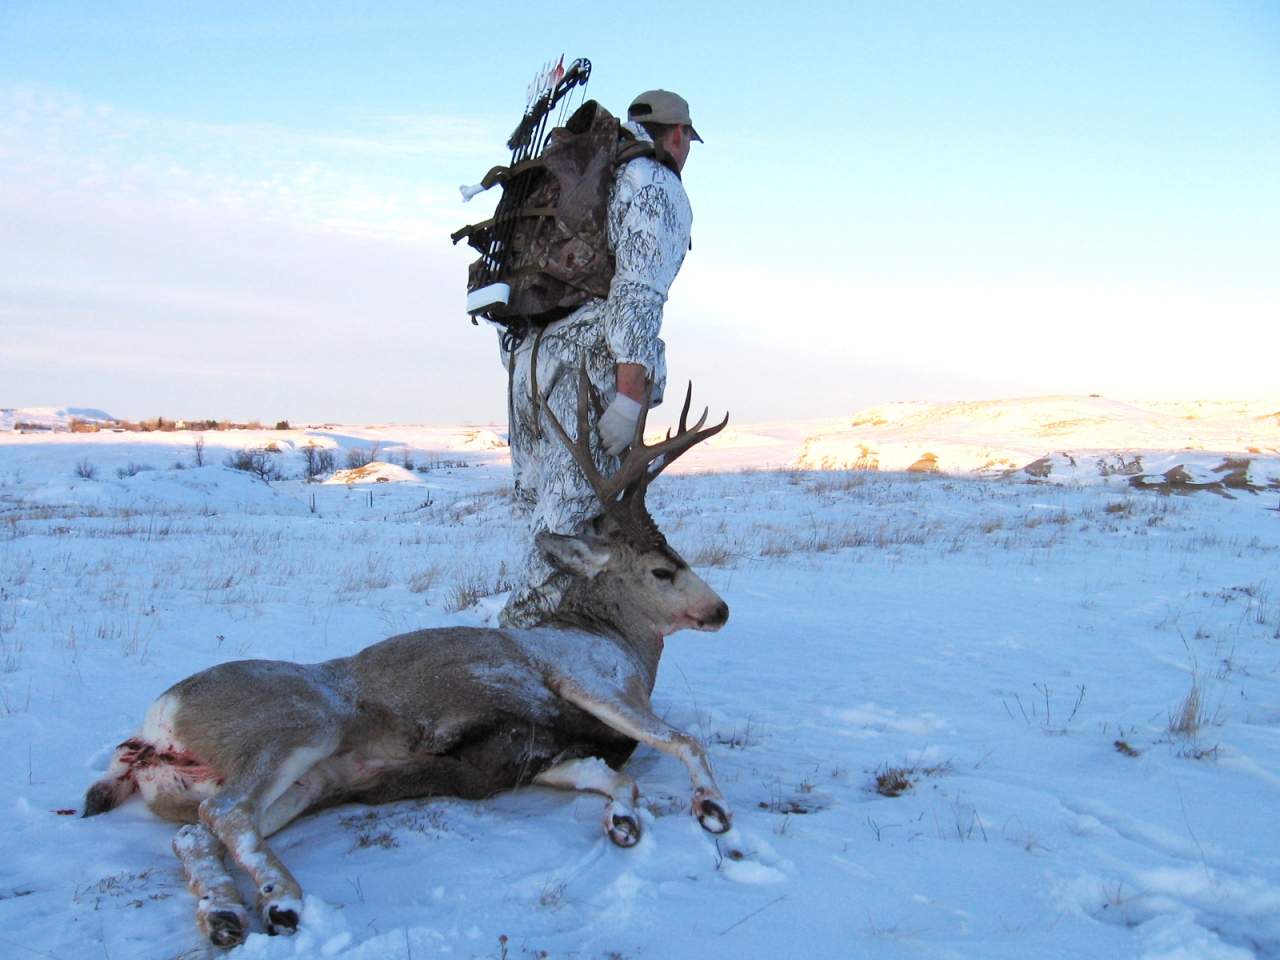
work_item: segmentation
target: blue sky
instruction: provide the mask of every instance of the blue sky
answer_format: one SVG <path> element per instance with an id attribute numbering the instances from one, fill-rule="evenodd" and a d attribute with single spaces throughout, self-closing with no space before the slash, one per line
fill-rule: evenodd
<path id="1" fill-rule="evenodd" d="M 534 70 L 559 53 L 593 59 L 590 94 L 619 112 L 637 91 L 659 85 L 684 93 L 706 143 L 696 147 L 684 178 L 695 210 L 694 247 L 672 291 L 664 324 L 673 382 L 692 378 L 703 399 L 743 420 L 846 414 L 884 400 L 988 398 L 1053 393 L 1203 397 L 1274 395 L 1280 259 L 1280 3 L 675 3 L 487 6 L 419 3 L 331 4 L 7 3 L 0 6 L 0 406 L 64 404 L 103 407 L 120 416 L 219 416 L 387 422 L 486 421 L 503 417 L 505 382 L 490 332 L 470 326 L 462 310 L 468 251 L 449 246 L 449 231 L 484 214 L 456 193 L 498 161 Z"/>

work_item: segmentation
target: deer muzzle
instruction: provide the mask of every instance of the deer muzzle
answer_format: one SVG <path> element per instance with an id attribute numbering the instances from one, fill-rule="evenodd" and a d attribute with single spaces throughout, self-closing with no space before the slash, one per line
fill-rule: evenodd
<path id="1" fill-rule="evenodd" d="M 669 632 L 674 632 L 681 629 L 694 629 L 704 631 L 717 631 L 726 624 L 729 614 L 729 608 L 724 601 L 716 598 L 714 602 L 693 607 L 680 615 L 673 624 Z"/>

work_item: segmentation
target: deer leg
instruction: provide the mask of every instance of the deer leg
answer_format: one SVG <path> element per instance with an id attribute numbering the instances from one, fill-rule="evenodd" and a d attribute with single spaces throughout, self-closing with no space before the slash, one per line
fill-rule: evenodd
<path id="1" fill-rule="evenodd" d="M 228 948 L 242 943 L 248 932 L 249 918 L 223 862 L 224 846 L 203 824 L 188 824 L 180 828 L 173 841 L 173 849 L 182 865 L 189 888 L 198 899 L 196 918 L 198 929 L 214 946 Z"/>
<path id="2" fill-rule="evenodd" d="M 727 832 L 731 826 L 732 815 L 716 783 L 705 751 L 695 739 L 666 723 L 654 714 L 651 709 L 620 691 L 607 694 L 589 692 L 574 681 L 562 678 L 556 689 L 558 694 L 620 733 L 680 760 L 688 770 L 693 786 L 692 809 L 701 826 L 709 832 L 719 834 Z"/>
<path id="3" fill-rule="evenodd" d="M 611 841 L 621 847 L 632 847 L 639 841 L 641 834 L 640 821 L 634 809 L 639 800 L 639 789 L 632 779 L 614 770 L 599 758 L 585 758 L 567 761 L 543 771 L 534 778 L 533 782 L 538 785 L 603 794 L 608 800 L 604 812 L 604 828 Z"/>
<path id="4" fill-rule="evenodd" d="M 215 795 L 203 801 L 199 807 L 199 820 L 223 843 L 239 865 L 249 874 L 257 888 L 257 909 L 269 934 L 293 934 L 296 930 L 302 910 L 302 894 L 299 884 L 266 843 L 264 836 L 297 814 L 289 809 L 309 790 L 304 784 L 323 779 L 308 777 L 318 763 L 331 755 L 339 742 L 336 732 L 320 729 L 292 741 L 292 750 L 284 744 L 261 753 L 252 767 L 228 783 Z M 270 815 L 277 800 L 284 804 Z"/>
<path id="5" fill-rule="evenodd" d="M 329 792 L 333 785 L 328 778 L 313 771 L 293 784 L 278 798 L 267 807 L 261 818 L 260 832 L 265 837 L 269 837 L 312 807 Z"/>
<path id="6" fill-rule="evenodd" d="M 202 802 L 199 809 L 201 823 L 222 842 L 251 877 L 257 888 L 257 908 L 269 935 L 290 934 L 296 931 L 301 911 L 301 889 L 288 870 L 267 845 L 257 825 L 255 806 L 250 802 L 229 798 L 225 792 Z"/>

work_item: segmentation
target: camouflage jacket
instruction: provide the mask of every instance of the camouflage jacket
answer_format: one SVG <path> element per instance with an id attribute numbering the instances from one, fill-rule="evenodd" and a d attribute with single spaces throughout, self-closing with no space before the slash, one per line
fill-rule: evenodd
<path id="1" fill-rule="evenodd" d="M 566 333 L 576 341 L 575 347 L 587 354 L 607 353 L 614 363 L 642 364 L 654 382 L 653 404 L 661 403 L 666 381 L 665 345 L 659 336 L 665 300 L 690 246 L 692 211 L 681 180 L 672 170 L 652 158 L 642 157 L 625 164 L 616 175 L 608 210 L 608 239 L 616 264 L 608 298 L 588 301 L 568 316 L 547 326 L 545 334 L 549 346 Z M 641 126 L 629 123 L 625 126 L 642 139 L 651 139 Z M 611 389 L 603 399 L 611 400 Z"/>

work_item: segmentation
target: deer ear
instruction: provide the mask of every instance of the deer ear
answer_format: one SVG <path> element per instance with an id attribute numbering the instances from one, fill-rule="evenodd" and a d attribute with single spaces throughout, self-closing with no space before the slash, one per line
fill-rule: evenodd
<path id="1" fill-rule="evenodd" d="M 592 538 L 561 535 L 544 530 L 535 536 L 535 544 L 546 559 L 554 566 L 563 571 L 592 579 L 605 568 L 612 554 Z"/>

